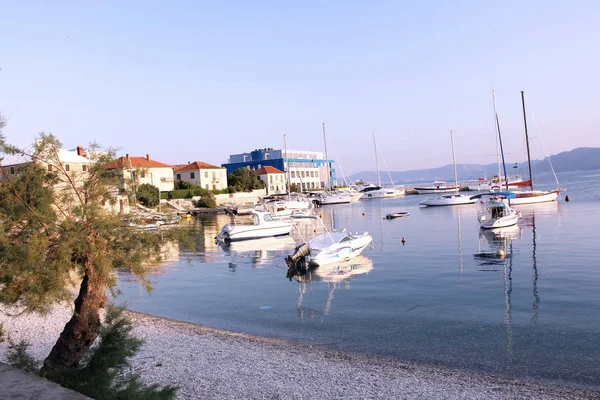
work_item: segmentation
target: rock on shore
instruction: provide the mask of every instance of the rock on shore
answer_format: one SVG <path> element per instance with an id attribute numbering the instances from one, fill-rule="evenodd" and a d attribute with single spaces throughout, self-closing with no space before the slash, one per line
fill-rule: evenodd
<path id="1" fill-rule="evenodd" d="M 136 336 L 145 340 L 145 345 L 132 361 L 133 370 L 141 374 L 147 383 L 172 384 L 180 387 L 179 398 L 186 399 L 454 399 L 583 399 L 600 398 L 600 392 L 534 383 L 527 383 L 475 373 L 423 366 L 379 358 L 345 354 L 307 345 L 228 332 L 202 326 L 133 312 L 128 312 L 134 322 Z M 14 314 L 16 310 L 0 309 L 0 322 L 4 323 L 5 331 L 15 340 L 25 339 L 31 343 L 30 354 L 41 361 L 48 353 L 72 313 L 70 306 L 56 306 L 45 318 L 35 315 L 7 316 L 6 311 Z M 6 362 L 7 342 L 0 345 L 0 361 Z"/>

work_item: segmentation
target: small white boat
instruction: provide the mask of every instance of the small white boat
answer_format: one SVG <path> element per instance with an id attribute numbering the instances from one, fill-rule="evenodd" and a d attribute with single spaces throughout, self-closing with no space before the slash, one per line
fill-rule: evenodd
<path id="1" fill-rule="evenodd" d="M 458 205 L 473 204 L 476 202 L 476 198 L 472 198 L 472 196 L 461 194 L 450 194 L 446 195 L 443 195 L 437 198 L 423 200 L 419 204 L 423 206 L 447 206 Z"/>
<path id="2" fill-rule="evenodd" d="M 288 235 L 294 226 L 292 221 L 288 219 L 275 220 L 270 213 L 252 210 L 253 223 L 249 225 L 228 224 L 223 227 L 220 232 L 214 239 L 218 242 L 229 243 L 238 240 L 244 240 L 262 238 L 276 236 Z"/>
<path id="3" fill-rule="evenodd" d="M 391 213 L 387 214 L 385 218 L 388 219 L 394 219 L 399 218 L 411 216 L 409 212 L 397 212 L 395 213 Z"/>
<path id="4" fill-rule="evenodd" d="M 345 261 L 357 256 L 373 241 L 372 237 L 366 232 L 361 235 L 357 234 L 351 234 L 343 231 L 341 232 L 326 232 L 316 237 L 311 240 L 296 247 L 294 254 L 286 258 L 286 263 L 291 270 L 305 268 L 306 263 L 316 266 Z"/>
<path id="5" fill-rule="evenodd" d="M 447 193 L 458 192 L 459 188 L 457 186 L 449 184 L 447 181 L 438 181 L 440 180 L 434 182 L 431 186 L 415 187 L 414 189 L 418 194 L 439 193 Z"/>
<path id="6" fill-rule="evenodd" d="M 488 229 L 501 228 L 511 226 L 516 224 L 521 216 L 519 212 L 514 209 L 505 201 L 506 197 L 502 195 L 491 195 L 488 201 L 484 212 L 479 213 L 478 218 L 481 228 Z"/>
<path id="7" fill-rule="evenodd" d="M 366 232 L 361 235 L 353 235 L 346 232 L 327 232 L 314 238 L 308 242 L 310 253 L 310 258 L 309 263 L 313 265 L 323 265 L 344 260 L 348 260 L 360 254 L 372 241 L 372 237 Z"/>
<path id="8" fill-rule="evenodd" d="M 395 197 L 400 196 L 405 194 L 403 188 L 391 187 L 371 186 L 367 186 L 360 191 L 362 195 L 361 199 L 386 198 Z"/>
<path id="9" fill-rule="evenodd" d="M 513 205 L 534 204 L 538 203 L 551 202 L 556 200 L 561 190 L 543 191 L 535 191 L 513 192 L 515 194 L 515 198 L 511 199 L 511 204 Z"/>
<path id="10" fill-rule="evenodd" d="M 345 204 L 350 204 L 353 200 L 353 196 L 351 193 L 343 192 L 339 193 L 335 192 L 326 192 L 320 194 L 317 198 L 313 200 L 313 203 L 319 206 L 324 205 Z"/>

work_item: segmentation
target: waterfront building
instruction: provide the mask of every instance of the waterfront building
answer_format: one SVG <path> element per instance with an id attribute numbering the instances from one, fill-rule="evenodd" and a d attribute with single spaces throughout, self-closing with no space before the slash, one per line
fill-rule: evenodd
<path id="1" fill-rule="evenodd" d="M 261 148 L 248 153 L 234 154 L 229 157 L 228 163 L 221 165 L 227 169 L 227 173 L 231 173 L 240 168 L 246 168 L 258 171 L 263 167 L 268 166 L 275 168 L 287 174 L 289 168 L 289 184 L 295 184 L 303 190 L 309 190 L 327 187 L 327 165 L 323 152 L 291 150 L 287 150 L 287 156 L 284 150 L 269 148 Z M 337 184 L 333 160 L 329 160 L 330 170 L 329 186 L 334 186 Z"/>
<path id="2" fill-rule="evenodd" d="M 175 180 L 187 182 L 209 190 L 219 190 L 227 188 L 227 169 L 200 161 L 196 161 L 176 168 L 173 173 Z"/>
<path id="3" fill-rule="evenodd" d="M 149 154 L 146 154 L 146 157 L 135 157 L 128 154 L 118 158 L 106 165 L 106 169 L 110 170 L 114 170 L 122 174 L 126 180 L 134 179 L 139 184 L 150 184 L 158 188 L 162 192 L 169 192 L 174 189 L 173 174 L 173 167 L 168 165 L 151 159 Z"/>
<path id="4" fill-rule="evenodd" d="M 265 183 L 266 193 L 268 195 L 278 194 L 282 194 L 286 193 L 287 184 L 284 172 L 270 166 L 262 166 L 257 172 L 261 180 Z"/>

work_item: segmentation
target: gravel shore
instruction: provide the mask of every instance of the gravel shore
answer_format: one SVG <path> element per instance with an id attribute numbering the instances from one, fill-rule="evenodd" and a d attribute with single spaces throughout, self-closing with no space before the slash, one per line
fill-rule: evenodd
<path id="1" fill-rule="evenodd" d="M 345 354 L 307 345 L 228 332 L 193 324 L 128 311 L 134 322 L 136 336 L 145 340 L 145 345 L 132 362 L 134 371 L 139 372 L 148 383 L 173 384 L 180 387 L 179 398 L 186 399 L 433 399 L 600 399 L 600 392 L 538 383 L 521 382 L 482 374 L 418 365 L 380 358 Z M 28 315 L 13 317 L 6 315 L 12 311 L 0 308 L 0 322 L 4 323 L 5 331 L 15 340 L 25 339 L 31 343 L 30 354 L 41 361 L 48 353 L 72 312 L 70 306 L 56 306 L 48 316 Z M 7 342 L 0 345 L 0 361 L 6 362 Z"/>

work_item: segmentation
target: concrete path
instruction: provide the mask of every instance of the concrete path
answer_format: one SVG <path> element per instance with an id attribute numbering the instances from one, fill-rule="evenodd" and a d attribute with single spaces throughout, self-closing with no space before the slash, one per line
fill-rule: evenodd
<path id="1" fill-rule="evenodd" d="M 83 400 L 89 398 L 71 390 L 62 387 L 54 383 L 37 376 L 27 373 L 5 364 L 0 363 L 0 399 L 15 399 L 48 400 Z"/>

